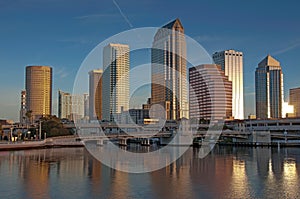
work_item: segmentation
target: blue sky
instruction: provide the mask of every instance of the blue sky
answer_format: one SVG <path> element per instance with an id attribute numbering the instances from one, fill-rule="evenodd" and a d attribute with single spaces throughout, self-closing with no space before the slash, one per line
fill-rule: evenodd
<path id="1" fill-rule="evenodd" d="M 120 1 L 102 0 L 67 0 L 63 1 L 59 0 L 0 0 L 0 89 L 1 93 L 0 104 L 0 118 L 4 118 L 18 120 L 20 97 L 20 92 L 24 87 L 24 73 L 26 65 L 50 65 L 54 68 L 53 104 L 54 109 L 53 113 L 57 113 L 56 107 L 57 99 L 57 90 L 71 91 L 76 73 L 87 54 L 98 44 L 111 36 L 123 31 L 133 28 L 163 26 L 166 22 L 179 17 L 185 29 L 185 33 L 196 40 L 211 54 L 218 50 L 233 49 L 244 52 L 244 80 L 245 102 L 245 115 L 255 112 L 254 101 L 254 72 L 258 63 L 269 53 L 279 60 L 283 68 L 286 99 L 288 99 L 288 89 L 295 87 L 300 87 L 300 24 L 300 3 L 296 1 L 239 1 L 235 0 L 221 1 L 196 1 L 188 0 L 184 1 L 168 0 L 164 1 L 148 0 L 143 1 L 135 0 Z"/>

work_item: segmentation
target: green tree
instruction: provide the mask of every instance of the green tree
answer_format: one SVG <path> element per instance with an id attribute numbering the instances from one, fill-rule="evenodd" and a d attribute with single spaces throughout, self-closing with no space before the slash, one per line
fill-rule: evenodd
<path id="1" fill-rule="evenodd" d="M 55 116 L 49 115 L 50 116 L 45 116 L 40 119 L 41 120 L 42 128 L 42 136 L 43 138 L 45 132 L 47 135 L 47 137 L 51 137 L 60 136 L 71 135 L 73 134 L 72 130 L 71 130 L 64 128 L 64 127 L 60 119 Z"/>
<path id="2" fill-rule="evenodd" d="M 1 123 L 0 125 L 0 140 L 4 139 L 3 138 L 3 129 Z"/>

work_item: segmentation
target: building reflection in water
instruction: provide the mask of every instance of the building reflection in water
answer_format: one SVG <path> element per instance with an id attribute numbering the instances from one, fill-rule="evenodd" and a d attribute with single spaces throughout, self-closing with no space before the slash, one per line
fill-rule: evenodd
<path id="1" fill-rule="evenodd" d="M 140 174 L 129 174 L 112 169 L 102 164 L 88 153 L 86 149 L 80 148 L 51 149 L 5 152 L 0 152 L 0 184 L 1 198 L 117 198 L 237 198 L 262 198 L 266 197 L 277 198 L 298 198 L 300 187 L 298 177 L 299 173 L 300 149 L 296 148 L 281 149 L 273 148 L 246 148 L 224 147 L 218 146 L 205 158 L 199 159 L 199 149 L 191 148 L 179 159 L 170 165 L 158 171 Z M 114 165 L 117 167 L 122 165 Z"/>
<path id="2" fill-rule="evenodd" d="M 250 198 L 250 187 L 248 181 L 247 175 L 246 174 L 246 170 L 245 161 L 243 160 L 233 159 L 232 165 L 233 171 L 231 178 L 230 189 L 231 189 L 229 195 L 230 193 L 230 198 Z"/>
<path id="3" fill-rule="evenodd" d="M 299 188 L 299 183 L 296 165 L 296 163 L 294 159 L 287 159 L 284 161 L 283 168 L 283 189 L 285 193 L 285 197 L 292 198 L 299 198 L 298 190 Z"/>

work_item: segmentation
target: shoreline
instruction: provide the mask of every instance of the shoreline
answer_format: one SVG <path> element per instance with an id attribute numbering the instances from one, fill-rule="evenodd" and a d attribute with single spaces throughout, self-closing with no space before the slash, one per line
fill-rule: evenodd
<path id="1" fill-rule="evenodd" d="M 73 147 L 84 147 L 83 143 L 79 141 L 76 141 L 77 136 L 65 136 L 61 137 L 58 137 L 48 138 L 45 140 L 34 141 L 30 141 L 14 142 L 0 143 L 0 151 L 9 151 L 33 149 L 53 148 Z"/>
<path id="2" fill-rule="evenodd" d="M 86 146 L 81 142 L 77 141 L 69 141 L 57 142 L 53 141 L 49 142 L 50 141 L 33 141 L 16 143 L 12 143 L 0 144 L 0 152 L 3 151 L 11 151 L 26 150 L 37 149 L 56 148 L 73 148 L 82 147 Z M 216 143 L 216 145 L 225 146 L 237 147 L 258 148 L 256 147 L 270 148 L 281 147 L 279 148 L 295 147 L 299 147 L 300 145 L 300 144 L 290 143 L 281 143 L 278 147 L 278 145 L 274 143 L 270 144 L 265 144 L 239 143 Z M 202 146 L 200 145 L 190 145 L 190 147 L 195 148 L 199 148 Z"/>

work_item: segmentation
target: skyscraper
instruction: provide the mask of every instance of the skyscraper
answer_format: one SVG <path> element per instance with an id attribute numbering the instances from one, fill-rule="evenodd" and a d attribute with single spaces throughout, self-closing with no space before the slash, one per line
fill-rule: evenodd
<path id="1" fill-rule="evenodd" d="M 283 76 L 282 69 L 279 62 L 275 59 L 269 55 L 259 63 L 255 73 L 255 82 L 256 104 L 256 114 L 257 118 L 265 119 L 268 118 L 282 118 L 283 95 L 284 95 L 283 90 Z"/>
<path id="2" fill-rule="evenodd" d="M 294 114 L 292 114 L 296 117 L 300 117 L 300 87 L 298 88 L 296 88 L 290 89 L 289 94 L 289 104 L 293 106 L 294 106 Z"/>
<path id="3" fill-rule="evenodd" d="M 103 119 L 111 121 L 117 120 L 119 119 L 114 117 L 118 117 L 123 111 L 127 111 L 129 108 L 129 46 L 124 44 L 115 44 L 111 43 L 104 47 L 103 52 L 103 70 L 104 68 L 103 77 L 103 88 L 102 92 L 103 98 L 103 105 L 102 103 L 103 111 Z"/>
<path id="4" fill-rule="evenodd" d="M 26 122 L 26 118 L 27 120 L 26 115 L 27 110 L 26 105 L 26 92 L 27 91 L 23 90 L 21 92 L 21 101 L 20 116 L 20 122 L 21 124 L 25 124 Z"/>
<path id="5" fill-rule="evenodd" d="M 32 111 L 31 116 L 32 114 L 33 120 L 46 115 L 51 115 L 52 103 L 52 68 L 48 66 L 27 66 L 26 69 L 26 95 L 27 111 Z"/>
<path id="6" fill-rule="evenodd" d="M 58 117 L 62 119 L 65 118 L 67 118 L 71 115 L 72 101 L 70 93 L 66 93 L 60 90 L 58 92 Z"/>
<path id="7" fill-rule="evenodd" d="M 101 120 L 102 118 L 102 79 L 103 71 L 101 70 L 93 70 L 89 72 L 89 119 L 92 120 L 97 120 L 95 119 Z"/>
<path id="8" fill-rule="evenodd" d="M 168 120 L 176 120 L 189 117 L 188 106 L 187 91 L 186 60 L 186 44 L 184 32 L 184 28 L 178 18 L 159 29 L 155 35 L 151 51 L 151 83 L 152 81 L 151 90 L 151 100 L 152 105 L 158 104 L 164 108 L 165 112 L 165 118 Z M 154 116 L 159 118 L 161 113 L 158 113 Z"/>
<path id="9" fill-rule="evenodd" d="M 236 119 L 244 119 L 244 103 L 243 82 L 243 54 L 244 53 L 233 50 L 224 50 L 226 51 L 217 52 L 213 54 L 213 60 L 215 64 L 221 65 L 221 69 L 225 72 L 225 74 L 232 83 L 232 105 L 233 117 Z"/>
<path id="10" fill-rule="evenodd" d="M 64 92 L 60 90 L 58 92 L 58 117 L 62 119 L 65 118 L 72 120 L 82 119 L 84 116 L 84 95 L 72 95 L 69 93 Z"/>
<path id="11" fill-rule="evenodd" d="M 228 119 L 232 117 L 232 83 L 224 73 L 219 65 L 209 64 L 201 65 L 195 67 L 189 68 L 189 82 L 190 90 L 189 94 L 190 116 L 191 119 L 218 120 Z"/>

